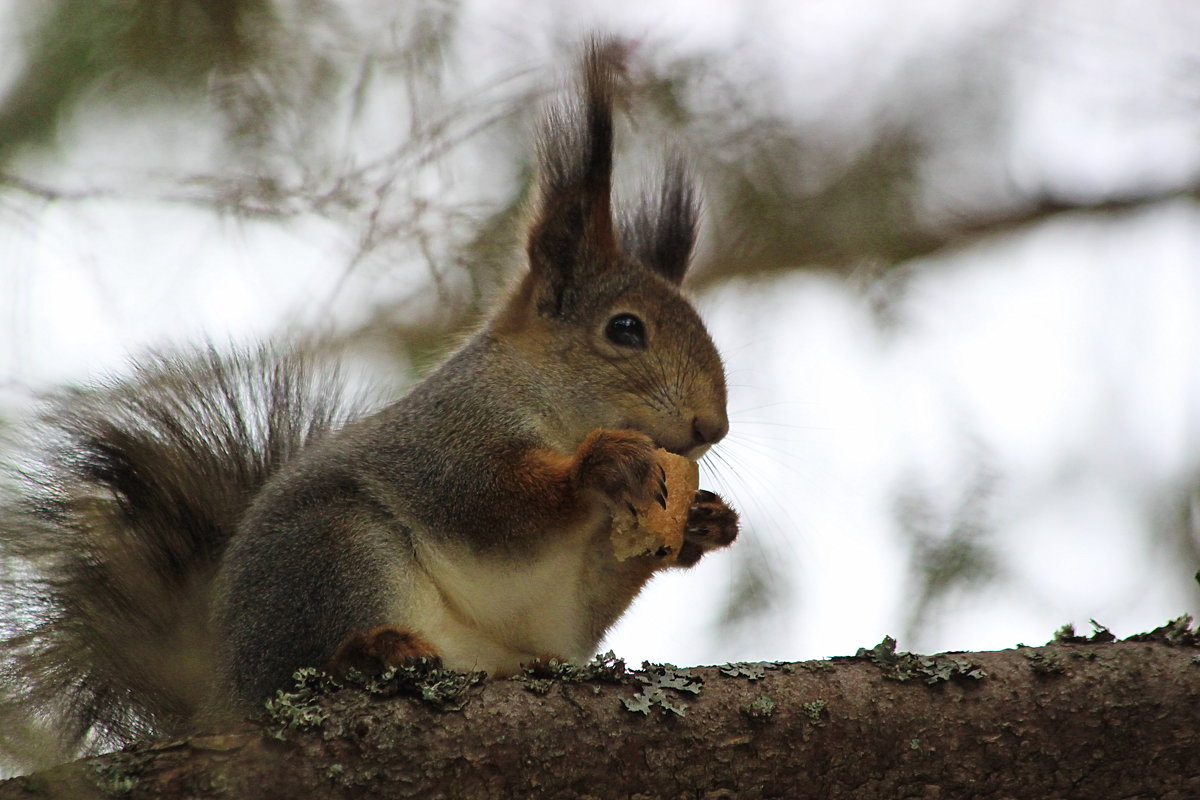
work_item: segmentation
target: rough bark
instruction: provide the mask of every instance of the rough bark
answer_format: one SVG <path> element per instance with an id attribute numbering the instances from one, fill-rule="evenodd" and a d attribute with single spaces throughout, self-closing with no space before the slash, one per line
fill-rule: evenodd
<path id="1" fill-rule="evenodd" d="M 1200 798 L 1200 649 L 1159 636 L 1157 641 L 1102 642 L 1097 639 L 994 652 L 922 657 L 893 654 L 885 644 L 856 658 L 783 665 L 739 665 L 653 672 L 615 682 L 484 682 L 467 688 L 462 710 L 449 711 L 407 696 L 384 698 L 351 688 L 317 696 L 310 706 L 300 697 L 291 719 L 313 722 L 313 727 L 280 729 L 279 716 L 223 735 L 210 735 L 113 754 L 0 784 L 0 798 L 112 796 L 134 798 L 479 798 L 506 797 L 776 798 L 1157 798 Z M 698 694 L 654 686 L 686 685 L 697 677 L 704 682 Z M 683 717 L 667 708 L 687 706 Z"/>

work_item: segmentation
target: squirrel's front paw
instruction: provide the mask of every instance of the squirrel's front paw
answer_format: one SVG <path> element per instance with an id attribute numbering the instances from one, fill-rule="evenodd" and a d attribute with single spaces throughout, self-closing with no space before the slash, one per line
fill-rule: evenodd
<path id="1" fill-rule="evenodd" d="M 735 540 L 739 531 L 739 521 L 737 513 L 716 494 L 705 490 L 698 490 L 689 509 L 683 543 L 674 566 L 686 568 L 695 564 L 707 551 L 727 546 Z"/>
<path id="2" fill-rule="evenodd" d="M 637 431 L 599 429 L 588 435 L 577 449 L 573 469 L 577 486 L 599 492 L 614 509 L 626 511 L 636 516 L 636 509 L 654 501 L 665 508 L 666 502 L 665 472 L 657 462 L 656 454 L 657 447 L 651 438 Z"/>
<path id="3" fill-rule="evenodd" d="M 342 679 L 353 670 L 368 676 L 380 675 L 389 667 L 413 666 L 424 663 L 433 666 L 440 666 L 440 658 L 434 648 L 420 637 L 406 630 L 391 626 L 380 626 L 366 631 L 353 633 L 343 640 L 326 666 L 326 672 L 338 679 Z"/>

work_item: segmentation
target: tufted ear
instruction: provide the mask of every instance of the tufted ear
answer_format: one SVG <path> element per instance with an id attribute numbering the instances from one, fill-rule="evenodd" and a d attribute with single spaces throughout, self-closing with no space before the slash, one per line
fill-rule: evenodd
<path id="1" fill-rule="evenodd" d="M 687 166 L 681 156 L 675 155 L 669 158 L 658 186 L 647 191 L 634 209 L 622 217 L 620 235 L 622 249 L 675 285 L 681 283 L 689 266 L 697 234 L 699 204 Z"/>
<path id="2" fill-rule="evenodd" d="M 613 99 L 616 83 L 624 68 L 624 48 L 614 40 L 594 40 L 585 48 L 580 67 L 582 86 L 580 96 L 549 109 L 539 130 L 537 196 L 534 219 L 528 234 L 527 251 L 539 311 L 556 315 L 568 314 L 575 307 L 579 293 L 597 275 L 616 261 L 618 254 L 611 208 L 611 184 L 613 137 Z"/>

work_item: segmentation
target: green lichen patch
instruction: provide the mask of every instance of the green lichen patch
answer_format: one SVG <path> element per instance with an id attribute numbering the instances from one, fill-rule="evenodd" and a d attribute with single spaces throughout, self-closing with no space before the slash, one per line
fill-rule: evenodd
<path id="1" fill-rule="evenodd" d="M 117 752 L 109 755 L 102 759 L 93 759 L 87 763 L 91 769 L 96 788 L 106 797 L 122 797 L 131 793 L 137 786 L 141 775 L 145 769 L 147 761 L 145 756 Z"/>
<path id="2" fill-rule="evenodd" d="M 1067 670 L 1067 665 L 1059 655 L 1053 652 L 1028 652 L 1024 654 L 1034 674 L 1045 676 L 1064 674 Z"/>
<path id="3" fill-rule="evenodd" d="M 596 657 L 586 665 L 580 666 L 555 658 L 537 661 L 526 666 L 521 674 L 513 676 L 512 679 L 523 683 L 528 690 L 540 694 L 547 694 L 556 684 L 593 682 L 620 683 L 625 681 L 628 671 L 624 660 L 616 656 L 611 650 Z"/>
<path id="4" fill-rule="evenodd" d="M 986 671 L 967 660 L 946 655 L 929 656 L 896 651 L 896 639 L 886 635 L 882 642 L 870 649 L 860 648 L 854 657 L 869 660 L 879 667 L 885 678 L 902 682 L 919 679 L 930 685 L 955 680 L 980 680 L 986 677 Z"/>
<path id="5" fill-rule="evenodd" d="M 777 704 L 774 698 L 766 694 L 760 695 L 747 706 L 745 710 L 746 716 L 753 722 L 762 723 L 769 722 L 773 717 L 776 710 Z"/>
<path id="6" fill-rule="evenodd" d="M 1129 636 L 1125 641 L 1142 642 L 1156 642 L 1170 646 L 1191 647 L 1200 647 L 1200 629 L 1193 628 L 1193 617 L 1186 614 L 1150 631 Z M 1116 638 L 1107 627 L 1093 620 L 1089 620 L 1094 629 L 1091 636 L 1078 635 L 1071 623 L 1063 625 L 1055 634 L 1053 643 L 1062 644 L 1093 644 L 1113 642 Z"/>
<path id="7" fill-rule="evenodd" d="M 754 681 L 764 678 L 767 672 L 778 671 L 787 674 L 795 674 L 802 671 L 816 674 L 832 671 L 835 666 L 828 660 L 811 660 L 800 662 L 770 661 L 758 662 L 733 662 L 719 667 L 719 672 L 726 676 Z"/>
<path id="8" fill-rule="evenodd" d="M 1189 615 L 1183 615 L 1151 631 L 1128 637 L 1128 641 L 1158 642 L 1170 646 L 1193 647 L 1200 647 L 1200 629 L 1192 629 L 1193 616 Z"/>
<path id="9" fill-rule="evenodd" d="M 485 682 L 487 675 L 482 672 L 461 672 L 445 669 L 430 661 L 422 660 L 410 665 L 388 668 L 378 676 L 366 676 L 352 670 L 346 677 L 345 684 L 359 687 L 375 696 L 388 697 L 399 695 L 411 697 L 444 711 L 460 711 L 468 704 L 470 688 Z"/>
<path id="10" fill-rule="evenodd" d="M 671 665 L 643 663 L 642 670 L 632 674 L 643 686 L 642 691 L 629 698 L 622 698 L 622 704 L 628 711 L 649 715 L 654 708 L 683 717 L 686 713 L 687 706 L 677 701 L 674 695 L 669 695 L 668 691 L 684 694 L 698 695 L 703 687 L 703 678 L 680 671 Z"/>
<path id="11" fill-rule="evenodd" d="M 624 681 L 628 673 L 625 661 L 615 655 L 612 650 L 597 656 L 580 670 L 581 680 L 593 680 L 612 683 L 619 683 Z"/>
<path id="12" fill-rule="evenodd" d="M 1073 624 L 1068 623 L 1059 628 L 1054 635 L 1053 642 L 1063 644 L 1099 644 L 1113 642 L 1116 638 L 1107 627 L 1099 623 L 1094 619 L 1089 620 L 1094 632 L 1089 636 L 1076 635 Z"/>
<path id="13" fill-rule="evenodd" d="M 543 678 L 527 676 L 514 676 L 513 679 L 523 683 L 526 689 L 536 694 L 545 695 L 559 682 L 552 678 Z"/>
<path id="14" fill-rule="evenodd" d="M 827 705 L 826 700 L 818 699 L 805 703 L 801 704 L 801 710 L 812 722 L 820 722 L 823 714 L 826 713 Z"/>
<path id="15" fill-rule="evenodd" d="M 720 674 L 730 677 L 741 678 L 752 681 L 758 680 L 765 677 L 768 665 L 756 663 L 737 662 L 727 664 L 719 667 Z"/>
<path id="16" fill-rule="evenodd" d="M 289 692 L 278 690 L 275 697 L 266 701 L 265 706 L 268 718 L 272 724 L 266 731 L 273 738 L 284 740 L 286 730 L 316 730 L 329 718 L 329 713 L 319 705 L 319 699 L 336 687 L 335 682 L 322 672 L 313 668 L 303 668 L 294 672 L 295 688 Z"/>
<path id="17" fill-rule="evenodd" d="M 635 678 L 646 686 L 673 690 L 689 694 L 698 695 L 702 690 L 704 681 L 701 676 L 681 671 L 669 664 L 653 664 L 649 662 L 643 662 L 642 670 L 634 674 Z"/>
<path id="18" fill-rule="evenodd" d="M 468 690 L 486 679 L 486 675 L 480 672 L 464 673 L 443 669 L 433 662 L 423 660 L 412 665 L 388 668 L 378 675 L 368 675 L 352 670 L 340 681 L 315 668 L 304 668 L 294 672 L 295 686 L 291 691 L 280 690 L 264 704 L 269 724 L 266 731 L 273 738 L 284 740 L 288 731 L 308 731 L 320 729 L 330 715 L 320 702 L 322 697 L 344 687 L 354 687 L 376 697 L 408 696 L 445 711 L 458 711 L 465 707 L 469 699 Z"/>

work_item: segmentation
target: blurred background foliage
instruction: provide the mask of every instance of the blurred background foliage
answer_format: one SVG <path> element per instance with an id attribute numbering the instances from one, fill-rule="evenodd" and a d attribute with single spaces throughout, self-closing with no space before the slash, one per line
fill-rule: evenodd
<path id="1" fill-rule="evenodd" d="M 706 190 L 706 226 L 692 284 L 701 297 L 808 273 L 821 276 L 863 297 L 883 337 L 903 328 L 911 282 L 969 261 L 974 248 L 1066 216 L 1108 220 L 1196 201 L 1200 185 L 1200 140 L 1174 164 L 1135 151 L 1108 173 L 1015 168 L 1014 120 L 1028 111 L 1030 71 L 1059 70 L 1084 94 L 1109 78 L 1111 64 L 1090 64 L 1075 48 L 1081 38 L 1122 65 L 1155 56 L 1156 70 L 1123 72 L 1130 85 L 1113 113 L 1129 120 L 1196 118 L 1200 84 L 1200 10 L 1187 3 L 1118 4 L 1000 2 L 947 22 L 938 3 L 901 10 L 868 3 L 828 30 L 847 33 L 842 49 L 770 30 L 777 16 L 810 13 L 821 22 L 829 4 L 718 4 L 662 12 L 671 25 L 653 27 L 628 4 L 601 11 L 566 2 L 488 8 L 452 0 L 409 2 L 262 0 L 16 0 L 5 10 L 0 81 L 0 224 L 9 239 L 46 237 L 43 219 L 76 208 L 180 209 L 190 216 L 145 222 L 163 237 L 180 218 L 217 220 L 195 238 L 217 231 L 235 241 L 249 230 L 292 231 L 300 248 L 319 238 L 324 276 L 307 275 L 300 298 L 282 288 L 291 274 L 284 255 L 262 283 L 281 282 L 279 308 L 261 312 L 267 332 L 306 331 L 401 371 L 418 371 L 479 315 L 519 255 L 534 118 L 581 33 L 595 23 L 634 40 L 621 185 L 628 195 L 670 142 L 685 151 Z M 949 499 L 913 475 L 887 489 L 903 560 L 897 567 L 910 637 L 951 599 L 1004 580 L 1003 537 L 990 504 L 1006 472 L 966 424 L 966 478 Z M 724 589 L 719 624 L 727 633 L 777 614 L 795 579 L 752 530 Z M 1148 530 L 1184 564 L 1198 565 L 1199 469 L 1171 479 L 1145 508 Z M 24 391 L 41 379 L 21 366 L 36 349 L 15 345 L 9 389 Z M 738 22 L 724 35 L 679 21 L 705 11 Z M 13 301 L 14 337 L 36 329 L 39 312 Z M 12 263 L 5 271 L 14 299 L 32 278 Z M 153 302 L 123 299 L 115 277 L 113 308 Z M 132 278 L 163 265 L 128 265 Z M 1188 566 L 1166 579 L 1187 582 Z"/>

